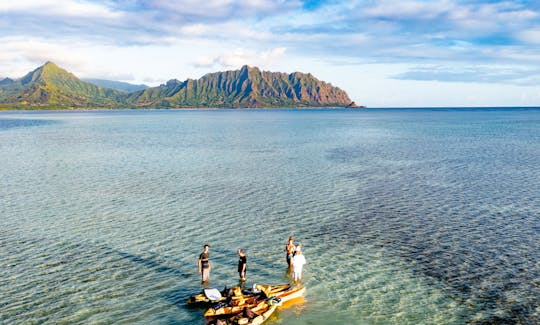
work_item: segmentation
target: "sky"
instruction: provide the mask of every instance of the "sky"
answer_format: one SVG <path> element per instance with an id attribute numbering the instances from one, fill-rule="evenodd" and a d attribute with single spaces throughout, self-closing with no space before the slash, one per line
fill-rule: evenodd
<path id="1" fill-rule="evenodd" d="M 540 1 L 379 0 L 349 1 L 295 0 L 94 0 L 0 0 L 0 77 L 18 78 L 49 60 L 83 78 L 99 78 L 155 86 L 172 79 L 198 78 L 209 72 L 239 69 L 243 65 L 257 66 L 263 70 L 286 72 L 307 72 L 346 91 L 355 103 L 372 107 L 485 106 L 540 106 Z"/>

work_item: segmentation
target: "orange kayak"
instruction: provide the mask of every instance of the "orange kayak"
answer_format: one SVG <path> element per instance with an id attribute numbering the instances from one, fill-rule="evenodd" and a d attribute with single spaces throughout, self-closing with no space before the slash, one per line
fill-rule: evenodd
<path id="1" fill-rule="evenodd" d="M 205 312 L 204 316 L 209 317 L 219 316 L 224 315 L 234 315 L 239 313 L 243 311 L 246 307 L 255 310 L 253 311 L 264 309 L 267 304 L 265 297 L 259 296 L 255 297 L 248 298 L 242 301 L 234 301 L 230 304 L 221 304 L 210 308 Z M 281 302 L 285 302 L 302 296 L 305 292 L 305 286 L 278 292 L 270 296 L 273 298 L 279 298 Z"/>
<path id="2" fill-rule="evenodd" d="M 209 290 L 204 290 L 197 294 L 190 296 L 186 301 L 186 303 L 191 304 L 208 304 L 227 300 L 227 295 L 226 290 L 220 291 L 220 296 L 215 297 L 209 296 L 206 292 Z M 254 292 L 251 290 L 245 290 L 239 295 L 234 295 L 230 298 L 236 300 L 245 299 L 256 296 L 262 294 L 259 292 Z M 282 285 L 270 286 L 266 285 L 263 287 L 270 287 L 270 294 L 271 296 L 279 292 L 284 291 L 290 289 L 290 284 L 280 284 Z M 232 287 L 233 290 L 238 287 Z M 216 290 L 215 288 L 211 290 Z"/>
<path id="3" fill-rule="evenodd" d="M 232 317 L 228 320 L 227 324 L 242 325 L 259 325 L 267 321 L 281 304 L 281 302 L 273 298 L 271 298 L 263 304 L 261 304 L 252 310 L 252 316 L 242 315 L 242 313 L 236 315 Z"/>

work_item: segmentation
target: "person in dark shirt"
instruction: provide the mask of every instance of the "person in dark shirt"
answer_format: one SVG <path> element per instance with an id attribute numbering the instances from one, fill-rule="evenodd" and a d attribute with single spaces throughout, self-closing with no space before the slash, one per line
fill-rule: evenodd
<path id="1" fill-rule="evenodd" d="M 209 258 L 209 245 L 205 243 L 203 250 L 203 251 L 200 255 L 198 261 L 198 273 L 202 275 L 201 285 L 202 284 L 209 280 L 211 266 Z"/>
<path id="2" fill-rule="evenodd" d="M 246 281 L 246 274 L 247 262 L 247 258 L 243 249 L 238 249 L 237 254 L 238 252 L 239 257 L 238 266 L 238 270 L 239 276 L 241 281 L 244 282 Z"/>
<path id="3" fill-rule="evenodd" d="M 289 268 L 291 268 L 291 261 L 294 255 L 295 249 L 294 241 L 294 237 L 292 236 L 290 236 L 287 243 L 285 247 L 286 255 L 286 261 Z"/>

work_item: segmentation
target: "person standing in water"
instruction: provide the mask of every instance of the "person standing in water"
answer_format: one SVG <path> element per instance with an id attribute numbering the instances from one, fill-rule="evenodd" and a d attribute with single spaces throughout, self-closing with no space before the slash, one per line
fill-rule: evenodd
<path id="1" fill-rule="evenodd" d="M 246 276 L 247 260 L 247 256 L 245 255 L 245 251 L 242 249 L 238 249 L 237 254 L 238 252 L 239 257 L 238 266 L 238 270 L 239 276 L 241 281 L 244 282 L 246 281 Z"/>
<path id="2" fill-rule="evenodd" d="M 295 251 L 294 238 L 293 236 L 290 236 L 288 242 L 285 247 L 286 255 L 286 259 L 288 267 L 291 268 L 291 261 L 293 257 Z"/>
<path id="3" fill-rule="evenodd" d="M 293 276 L 293 280 L 296 282 L 301 281 L 302 277 L 302 273 L 303 267 L 306 263 L 306 260 L 301 250 L 301 243 L 296 246 L 294 257 L 292 259 Z"/>
<path id="4" fill-rule="evenodd" d="M 205 243 L 203 250 L 203 251 L 200 255 L 198 261 L 198 273 L 202 275 L 201 285 L 202 284 L 203 284 L 209 280 L 211 266 L 209 258 L 209 245 Z"/>

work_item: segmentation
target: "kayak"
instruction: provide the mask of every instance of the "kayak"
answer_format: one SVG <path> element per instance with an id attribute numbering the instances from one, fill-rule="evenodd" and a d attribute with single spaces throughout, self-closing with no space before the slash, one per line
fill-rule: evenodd
<path id="1" fill-rule="evenodd" d="M 211 317 L 225 315 L 232 315 L 237 314 L 241 312 L 246 308 L 254 308 L 261 304 L 265 304 L 265 298 L 259 296 L 255 296 L 246 299 L 242 301 L 238 300 L 239 301 L 233 301 L 229 304 L 222 302 L 216 304 L 209 308 L 204 314 L 205 317 Z"/>
<path id="2" fill-rule="evenodd" d="M 273 297 L 281 299 L 281 302 L 284 303 L 291 300 L 302 297 L 307 289 L 304 287 L 299 287 L 297 288 L 291 289 L 286 291 L 280 292 L 274 295 Z"/>
<path id="3" fill-rule="evenodd" d="M 234 315 L 239 313 L 243 311 L 246 307 L 251 309 L 254 311 L 264 309 L 267 303 L 265 298 L 261 296 L 255 296 L 243 300 L 233 301 L 229 304 L 226 304 L 223 302 L 216 304 L 210 308 L 205 312 L 204 316 L 209 317 L 224 315 Z M 302 296 L 305 292 L 305 286 L 278 292 L 272 295 L 268 298 L 279 298 L 281 302 L 285 302 Z"/>
<path id="4" fill-rule="evenodd" d="M 203 289 L 200 293 L 190 296 L 186 301 L 186 303 L 190 304 L 207 303 L 216 302 L 220 301 L 225 300 L 225 296 L 226 290 L 220 291 L 217 289 Z"/>
<path id="5" fill-rule="evenodd" d="M 252 289 L 245 290 L 241 290 L 241 294 L 229 294 L 229 291 L 237 289 L 240 287 L 234 287 L 231 289 L 224 288 L 226 289 L 220 291 L 216 289 L 203 289 L 200 293 L 193 295 L 186 300 L 186 303 L 191 304 L 206 304 L 220 302 L 225 301 L 229 296 L 233 300 L 238 300 L 245 299 L 256 296 L 260 295 L 261 291 L 254 292 Z M 270 286 L 266 285 L 261 287 L 270 288 L 269 292 L 271 296 L 283 291 L 290 289 L 290 284 L 280 284 L 282 285 Z"/>
<path id="6" fill-rule="evenodd" d="M 265 302 L 265 307 L 257 311 L 252 311 L 255 317 L 251 318 L 245 316 L 240 314 L 233 317 L 229 319 L 228 324 L 241 325 L 258 325 L 262 324 L 267 320 L 268 320 L 281 304 L 282 303 L 278 300 L 272 298 Z"/>

